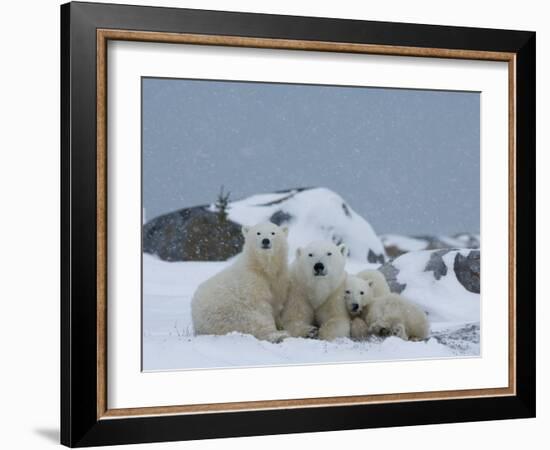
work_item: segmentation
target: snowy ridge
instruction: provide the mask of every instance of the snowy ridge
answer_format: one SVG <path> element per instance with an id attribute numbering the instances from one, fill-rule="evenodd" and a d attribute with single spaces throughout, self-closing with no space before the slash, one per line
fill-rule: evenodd
<path id="1" fill-rule="evenodd" d="M 381 239 L 385 247 L 395 247 L 405 252 L 424 250 L 428 247 L 429 243 L 425 240 L 413 237 L 406 236 L 394 234 L 386 234 L 381 236 Z"/>
<path id="2" fill-rule="evenodd" d="M 381 234 L 380 238 L 385 248 L 387 255 L 391 258 L 409 252 L 424 250 L 458 248 L 480 248 L 480 235 L 473 233 L 461 233 L 453 236 L 440 235 L 428 236 L 410 236 L 395 234 Z"/>

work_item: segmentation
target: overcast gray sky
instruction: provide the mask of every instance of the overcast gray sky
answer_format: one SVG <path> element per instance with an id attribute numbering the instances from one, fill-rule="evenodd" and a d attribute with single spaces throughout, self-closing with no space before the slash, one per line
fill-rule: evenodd
<path id="1" fill-rule="evenodd" d="M 480 232 L 480 93 L 263 83 L 143 78 L 143 202 L 148 219 L 180 208 L 214 202 L 222 184 L 237 199 L 257 193 L 306 186 L 324 186 L 337 192 L 380 233 L 427 234 L 449 234 L 463 231 Z"/>

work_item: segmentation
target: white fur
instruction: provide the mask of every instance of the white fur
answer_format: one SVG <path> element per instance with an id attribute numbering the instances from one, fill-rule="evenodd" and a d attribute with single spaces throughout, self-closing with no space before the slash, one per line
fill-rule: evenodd
<path id="1" fill-rule="evenodd" d="M 344 269 L 347 250 L 346 245 L 337 246 L 331 242 L 315 241 L 302 249 L 298 247 L 296 257 L 289 270 L 290 278 L 289 296 L 282 313 L 282 326 L 294 337 L 314 337 L 318 330 L 318 334 L 321 339 L 332 340 L 337 338 L 350 336 L 350 325 L 349 316 L 345 307 L 340 300 L 344 287 L 346 276 Z M 322 264 L 322 270 L 315 268 Z"/>
<path id="2" fill-rule="evenodd" d="M 357 276 L 348 275 L 344 288 L 342 305 L 344 304 L 351 318 L 351 326 L 350 333 L 352 338 L 357 339 L 365 339 L 368 335 L 368 328 L 365 319 L 368 307 L 373 302 L 375 290 L 374 282 L 366 280 Z"/>
<path id="3" fill-rule="evenodd" d="M 352 317 L 351 334 L 353 338 L 362 339 L 371 334 L 384 336 L 393 335 L 405 340 L 421 340 L 427 338 L 429 331 L 429 323 L 426 315 L 422 309 L 399 294 L 387 292 L 380 295 L 369 295 L 361 296 L 360 292 L 372 287 L 372 294 L 384 292 L 387 285 L 386 281 L 381 279 L 375 274 L 369 273 L 370 282 L 358 277 L 348 276 L 344 298 L 344 302 Z M 352 304 L 358 304 L 360 308 L 354 309 Z"/>
<path id="4" fill-rule="evenodd" d="M 421 340 L 426 339 L 429 333 L 429 323 L 426 315 L 423 310 L 410 301 L 398 294 L 393 293 L 386 296 L 377 297 L 368 308 L 368 312 L 365 321 L 367 325 L 369 333 L 380 335 L 394 335 L 399 337 L 404 340 Z"/>
<path id="5" fill-rule="evenodd" d="M 388 284 L 384 276 L 380 271 L 376 270 L 365 270 L 358 273 L 357 272 L 356 277 L 360 278 L 369 282 L 371 282 L 372 292 L 373 290 L 373 297 L 378 297 L 390 294 L 390 289 Z"/>
<path id="6" fill-rule="evenodd" d="M 368 327 L 364 319 L 361 316 L 352 318 L 351 322 L 350 333 L 352 339 L 362 340 L 366 338 L 369 334 Z"/>
<path id="7" fill-rule="evenodd" d="M 263 223 L 250 228 L 242 227 L 245 240 L 243 250 L 234 263 L 200 285 L 194 295 L 192 302 L 192 318 L 196 334 L 212 334 L 219 335 L 231 332 L 238 332 L 253 335 L 259 339 L 277 342 L 289 336 L 287 332 L 278 330 L 276 325 L 287 294 L 288 287 L 287 238 L 288 230 L 271 223 Z M 269 248 L 263 248 L 263 239 L 269 239 Z"/>

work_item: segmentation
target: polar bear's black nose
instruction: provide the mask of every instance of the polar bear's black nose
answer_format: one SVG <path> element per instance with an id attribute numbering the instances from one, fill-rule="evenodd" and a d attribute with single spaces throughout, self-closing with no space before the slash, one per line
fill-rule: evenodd
<path id="1" fill-rule="evenodd" d="M 322 272 L 324 269 L 324 265 L 321 263 L 319 262 L 315 264 L 314 267 L 315 272 Z"/>
<path id="2" fill-rule="evenodd" d="M 262 245 L 267 246 L 270 244 L 270 240 L 266 238 L 265 237 L 262 241 Z"/>
<path id="3" fill-rule="evenodd" d="M 358 310 L 359 309 L 359 305 L 356 303 L 354 303 L 350 306 L 352 307 L 352 311 L 354 311 L 354 312 Z"/>

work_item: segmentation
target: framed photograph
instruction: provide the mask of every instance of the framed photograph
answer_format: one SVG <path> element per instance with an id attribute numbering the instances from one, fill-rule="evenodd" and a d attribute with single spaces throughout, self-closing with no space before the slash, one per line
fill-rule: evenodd
<path id="1" fill-rule="evenodd" d="M 535 417 L 535 32 L 531 32 L 72 2 L 61 7 L 61 200 L 62 204 L 61 391 L 61 442 L 70 447 Z"/>

